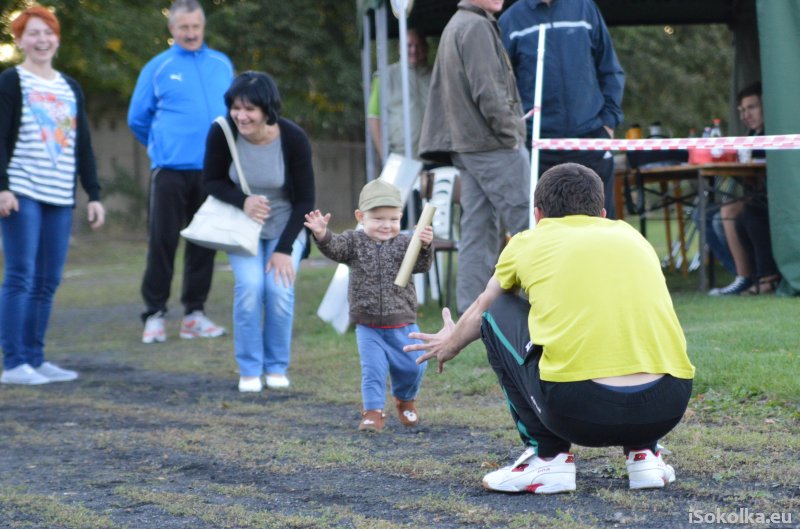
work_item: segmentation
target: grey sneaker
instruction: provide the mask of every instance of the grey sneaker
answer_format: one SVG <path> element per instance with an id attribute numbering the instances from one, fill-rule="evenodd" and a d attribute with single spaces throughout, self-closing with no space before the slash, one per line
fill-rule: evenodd
<path id="1" fill-rule="evenodd" d="M 47 378 L 50 382 L 69 381 L 77 379 L 79 375 L 76 371 L 66 370 L 50 362 L 44 362 L 42 365 L 34 369 L 37 373 Z"/>
<path id="2" fill-rule="evenodd" d="M 36 385 L 50 383 L 50 379 L 40 374 L 28 364 L 23 364 L 11 369 L 4 370 L 0 378 L 0 383 L 7 384 L 32 385 Z"/>

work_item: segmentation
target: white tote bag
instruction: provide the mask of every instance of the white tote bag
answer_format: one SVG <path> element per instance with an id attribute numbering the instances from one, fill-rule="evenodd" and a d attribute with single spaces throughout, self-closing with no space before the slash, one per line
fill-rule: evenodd
<path id="1" fill-rule="evenodd" d="M 262 226 L 257 222 L 246 215 L 242 209 L 210 196 L 209 196 L 196 213 L 188 226 L 179 233 L 186 239 L 197 245 L 217 250 L 246 255 L 256 256 L 258 249 L 258 245 Z M 232 132 L 225 118 L 220 116 L 214 121 L 219 124 L 225 134 L 242 189 L 245 194 L 250 195 L 250 190 L 241 167 Z"/>

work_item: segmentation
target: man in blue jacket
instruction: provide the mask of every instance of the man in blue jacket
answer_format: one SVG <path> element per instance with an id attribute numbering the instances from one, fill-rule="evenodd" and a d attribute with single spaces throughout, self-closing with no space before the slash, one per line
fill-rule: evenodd
<path id="1" fill-rule="evenodd" d="M 197 0 L 174 0 L 169 12 L 168 27 L 174 41 L 172 46 L 149 61 L 140 73 L 131 101 L 128 114 L 128 125 L 138 140 L 146 146 L 151 162 L 151 173 L 148 219 L 149 238 L 147 260 L 141 291 L 145 303 L 143 343 L 157 343 L 166 341 L 165 320 L 180 230 L 186 226 L 207 196 L 202 184 L 202 172 L 205 142 L 209 126 L 216 117 L 227 113 L 223 97 L 233 78 L 233 67 L 229 57 L 204 45 L 205 15 Z M 215 324 L 205 315 L 204 306 L 211 286 L 215 252 L 187 242 L 184 260 L 184 269 L 181 299 L 185 312 L 180 331 L 181 338 L 216 337 L 225 334 L 225 329 Z"/>
<path id="2" fill-rule="evenodd" d="M 533 108 L 539 34 L 539 24 L 546 24 L 546 34 L 541 109 L 541 138 L 612 138 L 615 128 L 624 120 L 621 107 L 624 85 L 624 72 L 618 61 L 607 27 L 595 3 L 591 0 L 518 0 L 499 19 L 503 42 L 511 59 L 525 113 Z M 609 218 L 615 218 L 613 157 L 609 151 L 540 151 L 539 174 L 560 163 L 574 162 L 591 167 L 604 181 L 605 207 Z M 528 120 L 527 147 L 531 146 L 531 120 Z"/>

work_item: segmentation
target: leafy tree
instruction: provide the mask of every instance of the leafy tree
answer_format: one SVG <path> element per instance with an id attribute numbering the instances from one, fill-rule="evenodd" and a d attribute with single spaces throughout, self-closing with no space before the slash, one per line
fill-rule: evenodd
<path id="1" fill-rule="evenodd" d="M 359 39 L 356 26 L 355 2 L 338 0 L 203 0 L 208 21 L 206 33 L 208 44 L 230 55 L 238 71 L 257 69 L 269 72 L 279 85 L 284 102 L 284 115 L 301 123 L 314 138 L 361 139 L 363 132 L 363 108 L 361 86 Z M 700 129 L 714 117 L 728 117 L 732 56 L 731 33 L 725 25 L 708 26 L 642 27 L 612 27 L 611 34 L 627 76 L 623 108 L 626 114 L 625 128 L 635 122 L 643 126 L 658 120 L 682 137 L 691 126 Z M 138 74 L 144 64 L 170 44 L 164 11 L 170 0 L 41 0 L 41 4 L 54 7 L 62 24 L 62 45 L 55 65 L 79 80 L 87 94 L 92 116 L 126 108 Z M 31 0 L 6 0 L 0 3 L 0 18 L 6 26 L 11 13 Z M 9 31 L 0 34 L 0 45 L 13 43 Z"/>
<path id="2" fill-rule="evenodd" d="M 360 64 L 353 3 L 330 0 L 294 0 L 290 3 L 280 3 L 273 0 L 214 0 L 204 2 L 207 19 L 206 39 L 209 45 L 228 54 L 238 71 L 255 69 L 267 71 L 277 80 L 284 102 L 284 115 L 303 124 L 313 137 L 360 138 L 363 127 Z M 144 64 L 155 55 L 168 47 L 169 35 L 164 10 L 170 5 L 167 0 L 41 0 L 41 4 L 55 9 L 62 26 L 62 40 L 55 66 L 77 78 L 87 95 L 92 115 L 126 108 L 138 74 Z M 27 0 L 12 0 L 2 3 L 2 22 L 6 27 L 13 12 L 32 3 Z M 14 43 L 9 31 L 0 36 L 0 44 Z M 12 60 L 0 65 L 4 68 L 13 64 Z"/>
<path id="3" fill-rule="evenodd" d="M 616 51 L 626 73 L 626 81 L 623 108 L 625 115 L 624 129 L 637 122 L 644 128 L 653 121 L 658 121 L 673 131 L 673 136 L 685 137 L 691 127 L 698 129 L 698 133 L 716 117 L 725 120 L 729 114 L 731 74 L 733 55 L 731 31 L 723 25 L 665 27 L 647 26 L 610 28 Z"/>
<path id="4" fill-rule="evenodd" d="M 39 3 L 54 8 L 61 24 L 62 39 L 55 65 L 78 80 L 87 94 L 93 115 L 125 105 L 130 96 L 139 70 L 147 59 L 165 47 L 168 34 L 161 11 L 162 3 L 151 0 L 140 0 L 133 2 L 122 0 L 51 0 Z M 12 13 L 29 5 L 30 1 L 19 0 L 9 2 L 2 12 L 3 25 L 7 27 Z M 2 43 L 14 43 L 9 30 L 2 35 Z"/>
<path id="5" fill-rule="evenodd" d="M 228 51 L 239 71 L 251 69 L 264 70 L 276 79 L 284 102 L 284 115 L 302 123 L 313 137 L 361 138 L 363 119 L 359 47 L 353 2 L 293 0 L 291 5 L 270 0 L 243 2 L 235 0 L 217 0 L 217 6 L 209 17 L 209 28 L 214 31 L 219 48 Z"/>

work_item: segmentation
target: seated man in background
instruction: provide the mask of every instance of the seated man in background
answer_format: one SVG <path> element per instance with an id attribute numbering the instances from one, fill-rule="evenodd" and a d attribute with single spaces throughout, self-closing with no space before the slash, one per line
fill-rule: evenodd
<path id="1" fill-rule="evenodd" d="M 405 347 L 406 351 L 425 350 L 418 363 L 436 357 L 440 373 L 443 365 L 480 336 L 487 349 L 488 358 L 507 397 L 511 414 L 526 449 L 515 463 L 485 475 L 482 485 L 491 491 L 549 493 L 575 490 L 575 461 L 569 450 L 572 443 L 588 446 L 623 446 L 631 489 L 659 488 L 675 480 L 674 468 L 664 463 L 657 442 L 678 424 L 686 409 L 691 392 L 694 369 L 688 358 L 685 338 L 676 316 L 655 249 L 633 228 L 624 222 L 605 219 L 603 184 L 599 176 L 587 167 L 571 163 L 555 166 L 543 174 L 534 192 L 536 228 L 515 234 L 501 254 L 495 272 L 482 293 L 455 325 L 447 308 L 443 309 L 444 327 L 436 334 L 410 333 L 424 343 Z M 521 288 L 528 298 L 527 302 L 515 294 Z"/>
<path id="2" fill-rule="evenodd" d="M 752 241 L 743 242 L 740 234 L 749 232 L 762 238 L 765 233 L 769 242 L 769 226 L 764 227 L 762 219 L 766 217 L 766 191 L 764 181 L 746 182 L 743 197 L 722 204 L 712 223 L 721 222 L 724 233 L 724 240 L 720 240 L 715 229 L 707 230 L 711 238 L 708 243 L 715 256 L 735 275 L 734 280 L 727 286 L 710 290 L 709 295 L 718 296 L 760 292 L 754 280 L 754 256 L 748 255 L 755 250 Z M 741 120 L 748 129 L 748 136 L 764 135 L 764 121 L 761 97 L 762 87 L 760 82 L 755 82 L 741 90 L 737 96 L 739 115 Z M 769 259 L 763 256 L 766 251 L 763 247 L 764 240 L 756 242 L 756 247 L 760 253 L 759 261 L 763 269 L 760 273 L 766 278 L 765 289 L 769 288 L 770 282 L 777 273 L 777 265 L 770 266 L 768 262 L 771 257 L 771 242 L 768 251 Z M 738 218 L 748 204 L 753 201 L 760 202 L 752 206 L 747 225 L 737 229 Z M 764 159 L 766 154 L 762 149 L 752 152 L 753 159 Z M 759 225 L 753 227 L 754 222 Z"/>

